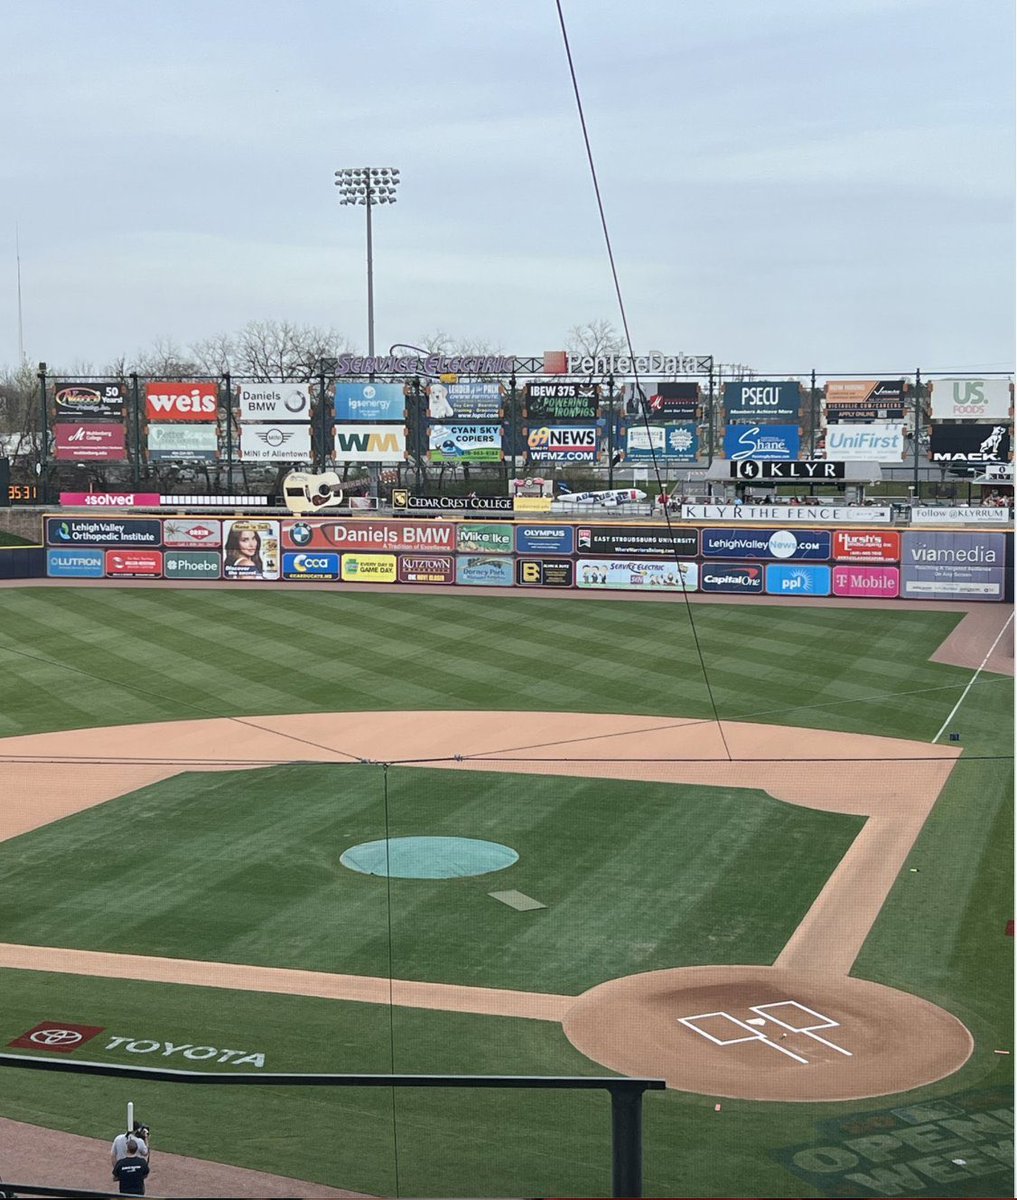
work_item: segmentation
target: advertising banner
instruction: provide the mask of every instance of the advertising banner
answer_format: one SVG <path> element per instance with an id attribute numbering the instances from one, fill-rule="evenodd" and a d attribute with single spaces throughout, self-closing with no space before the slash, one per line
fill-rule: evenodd
<path id="1" fill-rule="evenodd" d="M 635 525 L 617 524 L 617 525 L 576 526 L 576 549 L 578 553 L 616 557 L 643 557 L 660 558 L 669 555 L 673 556 L 695 557 L 698 551 L 698 530 L 674 527 L 670 532 L 666 526 Z"/>
<path id="2" fill-rule="evenodd" d="M 213 422 L 217 420 L 219 397 L 218 382 L 189 383 L 160 381 L 145 383 L 145 412 L 148 420 L 158 422 L 180 421 L 187 422 Z"/>
<path id="3" fill-rule="evenodd" d="M 907 394 L 911 385 L 901 378 L 892 380 L 828 380 L 825 387 L 825 415 L 828 423 L 901 418 L 908 404 Z"/>
<path id="4" fill-rule="evenodd" d="M 879 407 L 864 405 L 842 405 L 834 403 L 829 403 L 824 407 L 823 418 L 828 425 L 847 423 L 901 421 L 912 410 L 902 405 Z"/>
<path id="5" fill-rule="evenodd" d="M 403 510 L 420 513 L 453 511 L 460 512 L 498 512 L 510 517 L 514 509 L 513 498 L 508 496 L 483 497 L 473 496 L 414 496 L 406 489 L 394 488 L 392 494 L 392 508 L 397 511 Z"/>
<path id="6" fill-rule="evenodd" d="M 567 525 L 515 525 L 515 548 L 518 553 L 532 555 L 571 555 L 574 549 L 574 527 Z"/>
<path id="7" fill-rule="evenodd" d="M 819 524 L 833 523 L 844 524 L 891 524 L 893 512 L 891 507 L 872 507 L 841 505 L 827 505 L 819 503 L 796 505 L 779 504 L 761 505 L 739 505 L 685 504 L 681 506 L 682 520 L 731 521 L 742 523 L 764 522 L 785 525 L 790 523 Z"/>
<path id="8" fill-rule="evenodd" d="M 834 596 L 845 597 L 855 597 L 894 598 L 899 595 L 900 573 L 896 566 L 884 567 L 867 567 L 838 565 L 833 567 L 832 576 L 832 592 Z"/>
<path id="9" fill-rule="evenodd" d="M 704 563 L 700 569 L 700 588 L 702 592 L 742 593 L 755 594 L 762 593 L 764 580 L 764 566 L 725 562 L 716 564 Z"/>
<path id="10" fill-rule="evenodd" d="M 453 384 L 432 383 L 427 387 L 428 415 L 433 420 L 496 420 L 502 417 L 504 389 L 502 385 L 496 382 L 471 381 Z"/>
<path id="11" fill-rule="evenodd" d="M 153 546 L 161 545 L 161 523 L 158 519 L 68 518 L 46 518 L 46 540 L 49 545 Z"/>
<path id="12" fill-rule="evenodd" d="M 547 426 L 527 429 L 527 454 L 530 462 L 595 462 L 598 451 L 598 431 L 595 425 L 583 426 Z"/>
<path id="13" fill-rule="evenodd" d="M 682 382 L 658 382 L 647 401 L 647 406 L 653 418 L 668 417 L 694 422 L 699 413 L 701 398 L 699 383 L 684 381 Z"/>
<path id="14" fill-rule="evenodd" d="M 1009 462 L 1011 448 L 1011 435 L 1008 425 L 1002 424 L 952 425 L 932 424 L 930 436 L 930 460 L 937 463 L 958 463 Z"/>
<path id="15" fill-rule="evenodd" d="M 76 549 L 51 549 L 47 551 L 47 576 L 55 578 L 102 578 L 105 573 L 104 551 L 97 549 L 81 547 Z"/>
<path id="16" fill-rule="evenodd" d="M 837 530 L 833 532 L 832 553 L 833 560 L 861 562 L 898 562 L 900 558 L 900 534 L 896 531 L 866 530 Z"/>
<path id="17" fill-rule="evenodd" d="M 644 425 L 632 423 L 623 434 L 623 446 L 627 460 L 634 462 L 656 459 L 672 461 L 695 461 L 699 452 L 699 440 L 696 425 L 690 424 Z"/>
<path id="18" fill-rule="evenodd" d="M 912 506 L 911 511 L 911 524 L 956 525 L 989 525 L 994 526 L 1010 524 L 1012 519 L 1008 508 L 1000 508 L 929 506 Z"/>
<path id="19" fill-rule="evenodd" d="M 417 584 L 451 584 L 455 582 L 455 558 L 450 555 L 399 555 L 398 560 L 398 582 Z"/>
<path id="20" fill-rule="evenodd" d="M 108 577 L 158 578 L 163 575 L 163 553 L 157 550 L 118 550 L 105 551 L 105 572 Z"/>
<path id="21" fill-rule="evenodd" d="M 696 563 L 668 561 L 582 558 L 577 561 L 575 576 L 576 587 L 589 589 L 634 590 L 693 592 L 697 590 L 698 568 Z"/>
<path id="22" fill-rule="evenodd" d="M 459 556 L 456 560 L 456 583 L 460 585 L 479 586 L 494 586 L 511 587 L 514 582 L 513 561 L 510 557 L 500 556 Z"/>
<path id="23" fill-rule="evenodd" d="M 797 423 L 800 414 L 801 400 L 801 387 L 796 381 L 750 381 L 725 383 L 722 396 L 724 413 L 728 424 L 783 423 Z"/>
<path id="24" fill-rule="evenodd" d="M 160 507 L 160 493 L 127 492 L 123 493 L 97 492 L 61 492 L 60 497 L 61 506 L 73 507 L 106 508 L 114 509 L 138 507 Z"/>
<path id="25" fill-rule="evenodd" d="M 127 457 L 124 425 L 108 423 L 86 423 L 68 422 L 55 425 L 55 458 L 64 461 L 125 461 Z"/>
<path id="26" fill-rule="evenodd" d="M 334 430 L 334 457 L 336 462 L 403 462 L 406 457 L 406 429 L 402 425 L 335 425 Z"/>
<path id="27" fill-rule="evenodd" d="M 796 565 L 772 564 L 765 567 L 765 589 L 767 594 L 783 595 L 829 596 L 831 586 L 831 568 L 824 565 Z"/>
<path id="28" fill-rule="evenodd" d="M 222 544 L 222 531 L 221 522 L 216 519 L 194 518 L 167 518 L 162 521 L 163 531 L 163 544 L 168 548 L 191 548 L 218 549 Z"/>
<path id="29" fill-rule="evenodd" d="M 218 455 L 218 431 L 216 425 L 149 424 L 147 428 L 148 459 L 155 461 L 170 459 L 192 461 L 214 461 Z"/>
<path id="30" fill-rule="evenodd" d="M 907 598 L 925 598 L 945 600 L 1000 600 L 1004 597 L 1006 535 L 1001 533 L 944 531 L 940 532 L 906 531 L 902 534 L 901 595 Z"/>
<path id="31" fill-rule="evenodd" d="M 828 560 L 831 552 L 831 533 L 825 530 L 741 529 L 705 529 L 701 531 L 703 557 L 741 559 Z"/>
<path id="32" fill-rule="evenodd" d="M 317 519 L 312 521 L 284 520 L 282 528 L 283 546 L 287 549 L 336 549 L 342 551 L 380 552 L 391 553 L 406 551 L 429 553 L 452 553 L 455 549 L 456 525 L 452 523 L 431 521 L 367 520 L 335 520 Z"/>
<path id="33" fill-rule="evenodd" d="M 494 524 L 472 524 L 464 523 L 457 525 L 457 539 L 456 548 L 461 553 L 490 554 L 508 554 L 513 552 L 513 532 L 511 526 Z"/>
<path id="34" fill-rule="evenodd" d="M 455 462 L 500 462 L 502 458 L 502 429 L 500 425 L 473 424 L 469 425 L 447 425 L 441 424 L 428 427 L 428 455 L 430 463 Z"/>
<path id="35" fill-rule="evenodd" d="M 336 421 L 373 422 L 405 421 L 407 401 L 403 385 L 394 383 L 340 383 L 336 385 L 335 406 Z"/>
<path id="36" fill-rule="evenodd" d="M 385 583 L 392 583 L 397 581 L 397 559 L 395 555 L 387 554 L 362 554 L 348 553 L 341 556 L 341 579 L 346 582 Z"/>
<path id="37" fill-rule="evenodd" d="M 262 422 L 305 422 L 309 420 L 311 400 L 310 383 L 288 382 L 279 384 L 240 384 L 234 390 L 241 421 Z"/>
<path id="38" fill-rule="evenodd" d="M 122 420 L 124 413 L 124 407 L 127 396 L 125 387 L 118 383 L 65 382 L 54 385 L 54 408 L 55 422 L 87 420 Z"/>
<path id="39" fill-rule="evenodd" d="M 172 550 L 168 548 L 164 554 L 164 578 L 169 579 L 201 579 L 218 580 L 221 576 L 222 558 L 217 550 Z"/>
<path id="40" fill-rule="evenodd" d="M 223 520 L 224 545 L 223 550 L 223 577 L 228 580 L 277 580 L 280 574 L 280 524 L 279 520 L 243 518 Z"/>
<path id="41" fill-rule="evenodd" d="M 934 381 L 931 385 L 931 415 L 933 420 L 987 420 L 1008 423 L 1013 405 L 1012 385 L 1009 380 L 997 379 L 945 379 Z"/>
<path id="42" fill-rule="evenodd" d="M 305 581 L 338 581 L 340 577 L 340 557 L 338 553 L 317 551 L 284 552 L 282 564 L 282 576 L 284 580 Z"/>
<path id="43" fill-rule="evenodd" d="M 516 560 L 516 584 L 521 587 L 540 587 L 569 588 L 573 586 L 574 576 L 574 563 L 569 559 L 542 559 L 520 558 Z"/>
<path id="44" fill-rule="evenodd" d="M 724 456 L 733 461 L 739 461 L 747 459 L 770 460 L 790 460 L 799 458 L 800 436 L 798 425 L 734 425 L 727 428 L 724 438 Z"/>
<path id="45" fill-rule="evenodd" d="M 240 431 L 239 457 L 245 461 L 300 462 L 309 463 L 312 457 L 309 425 L 241 425 Z"/>
<path id="46" fill-rule="evenodd" d="M 827 482 L 845 478 L 845 463 L 819 460 L 788 461 L 757 459 L 733 460 L 730 465 L 730 475 L 732 479 L 756 481 Z"/>
<path id="47" fill-rule="evenodd" d="M 873 461 L 883 463 L 898 463 L 903 459 L 905 450 L 904 424 L 840 424 L 829 426 L 825 433 L 825 454 L 827 459 L 841 461 Z"/>
<path id="48" fill-rule="evenodd" d="M 591 420 L 597 417 L 599 402 L 599 388 L 594 384 L 575 382 L 531 382 L 526 385 L 525 400 L 525 413 L 530 422 Z"/>

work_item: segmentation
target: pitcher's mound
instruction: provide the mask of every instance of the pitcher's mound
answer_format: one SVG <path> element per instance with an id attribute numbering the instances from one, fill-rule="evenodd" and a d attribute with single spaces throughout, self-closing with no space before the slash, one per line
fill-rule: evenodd
<path id="1" fill-rule="evenodd" d="M 587 1057 L 624 1075 L 664 1078 L 670 1088 L 722 1097 L 780 1101 L 842 1101 L 901 1092 L 934 1082 L 960 1069 L 973 1051 L 973 1039 L 964 1025 L 949 1013 L 916 996 L 869 981 L 766 966 L 711 966 L 655 971 L 605 982 L 580 996 L 562 1021 L 567 1038 Z"/>

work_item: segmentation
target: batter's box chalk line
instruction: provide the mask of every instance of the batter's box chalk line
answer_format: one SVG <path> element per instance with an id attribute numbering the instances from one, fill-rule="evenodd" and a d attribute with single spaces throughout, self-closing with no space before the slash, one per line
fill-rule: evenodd
<path id="1" fill-rule="evenodd" d="M 750 1011 L 758 1015 L 744 1021 L 723 1010 L 678 1018 L 678 1022 L 720 1047 L 758 1041 L 804 1065 L 808 1065 L 809 1060 L 772 1040 L 760 1027 L 770 1023 L 786 1031 L 782 1036 L 784 1040 L 789 1032 L 808 1037 L 847 1057 L 852 1057 L 851 1052 L 819 1035 L 816 1031 L 840 1027 L 840 1023 L 796 1001 L 788 1000 L 765 1004 L 748 1006 Z M 740 1036 L 719 1038 L 697 1022 L 718 1019 L 729 1023 L 744 1033 Z M 791 1023 L 798 1012 L 812 1019 L 812 1024 Z M 789 1010 L 783 1018 L 774 1014 L 774 1010 Z"/>

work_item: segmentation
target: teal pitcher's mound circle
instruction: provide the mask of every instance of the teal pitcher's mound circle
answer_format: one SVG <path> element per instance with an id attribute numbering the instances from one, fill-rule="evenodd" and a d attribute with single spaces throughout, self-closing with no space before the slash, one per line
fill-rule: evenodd
<path id="1" fill-rule="evenodd" d="M 340 861 L 343 866 L 363 874 L 399 878 L 441 879 L 465 877 L 495 872 L 509 867 L 518 860 L 518 854 L 507 846 L 487 841 L 457 837 L 401 837 L 364 843 L 350 848 L 341 855 Z"/>

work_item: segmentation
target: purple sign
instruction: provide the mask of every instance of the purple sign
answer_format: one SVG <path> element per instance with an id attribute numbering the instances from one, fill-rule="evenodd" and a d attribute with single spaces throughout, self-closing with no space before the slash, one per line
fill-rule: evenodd
<path id="1" fill-rule="evenodd" d="M 1006 565 L 1005 535 L 1000 533 L 906 531 L 902 534 L 900 595 L 905 598 L 977 601 L 998 601 L 1004 598 Z"/>

